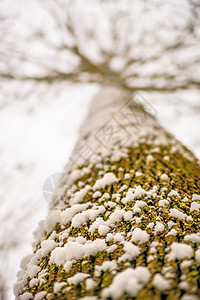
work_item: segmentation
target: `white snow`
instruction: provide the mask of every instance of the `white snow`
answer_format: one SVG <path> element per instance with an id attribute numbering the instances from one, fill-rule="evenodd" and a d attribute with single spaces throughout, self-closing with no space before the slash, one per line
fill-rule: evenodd
<path id="1" fill-rule="evenodd" d="M 40 266 L 35 265 L 31 265 L 33 266 L 30 266 L 27 273 L 30 278 L 34 278 L 38 273 L 41 269 Z"/>
<path id="2" fill-rule="evenodd" d="M 178 284 L 178 285 L 181 290 L 185 290 L 185 291 L 189 289 L 189 285 L 187 281 L 183 281 Z"/>
<path id="3" fill-rule="evenodd" d="M 59 223 L 61 218 L 61 210 L 57 209 L 57 210 L 52 211 L 47 217 L 44 223 L 44 227 L 47 233 L 51 232 L 54 228 L 57 222 L 58 223 Z"/>
<path id="4" fill-rule="evenodd" d="M 173 226 L 174 225 L 176 224 L 172 221 L 168 221 L 167 224 L 169 229 L 171 229 Z"/>
<path id="5" fill-rule="evenodd" d="M 114 225 L 115 223 L 120 221 L 124 216 L 124 214 L 127 212 L 123 209 L 117 209 L 112 213 L 111 213 L 107 222 L 107 225 L 112 225 L 112 224 Z"/>
<path id="6" fill-rule="evenodd" d="M 104 206 L 100 206 L 96 209 L 89 209 L 85 211 L 79 213 L 75 215 L 72 219 L 72 226 L 77 228 L 81 226 L 82 225 L 86 224 L 88 220 L 94 221 L 97 217 L 99 214 L 103 214 L 105 212 L 105 208 Z"/>
<path id="7" fill-rule="evenodd" d="M 100 251 L 106 250 L 107 246 L 104 240 L 102 239 L 97 239 L 93 241 L 87 241 L 84 245 L 77 242 L 74 242 L 70 241 L 66 243 L 64 247 L 58 247 L 54 249 L 51 253 L 50 258 L 50 264 L 55 263 L 59 266 L 61 265 L 67 268 L 71 265 L 68 264 L 69 261 L 70 263 L 73 259 L 77 260 L 87 256 L 94 255 Z"/>
<path id="8" fill-rule="evenodd" d="M 128 293 L 131 297 L 136 297 L 139 292 L 143 287 L 146 283 L 147 284 L 150 278 L 150 274 L 149 270 L 145 267 L 136 267 L 135 269 L 129 268 L 121 272 L 115 276 L 112 283 L 109 287 L 104 289 L 102 292 L 102 296 L 104 299 L 107 298 L 111 297 L 114 299 L 119 299 L 124 293 Z"/>
<path id="9" fill-rule="evenodd" d="M 137 224 L 141 223 L 142 219 L 142 217 L 134 217 L 136 224 Z M 138 209 L 134 208 L 134 211 L 140 210 L 140 208 L 136 208 Z"/>
<path id="10" fill-rule="evenodd" d="M 148 165 L 149 163 L 150 162 L 154 160 L 154 158 L 152 155 L 148 155 L 146 159 Z"/>
<path id="11" fill-rule="evenodd" d="M 102 217 L 100 217 L 96 218 L 96 219 L 91 225 L 88 231 L 93 234 L 96 229 L 98 229 L 98 232 L 100 227 L 100 226 L 105 223 Z M 109 232 L 109 227 L 108 230 Z"/>
<path id="12" fill-rule="evenodd" d="M 56 263 L 58 266 L 63 265 L 66 263 L 64 262 L 70 261 L 74 259 L 81 259 L 84 255 L 84 250 L 82 245 L 78 243 L 69 241 L 70 242 L 66 243 L 64 247 L 58 247 L 54 249 L 51 253 L 50 258 L 50 263 Z"/>
<path id="13" fill-rule="evenodd" d="M 187 244 L 183 243 L 179 243 L 175 242 L 171 244 L 170 249 L 171 247 L 171 251 L 168 255 L 168 256 L 170 260 L 174 260 L 176 259 L 181 260 L 187 258 L 191 258 L 193 255 L 193 250 L 191 246 Z"/>
<path id="14" fill-rule="evenodd" d="M 122 203 L 126 204 L 128 202 L 132 201 L 136 198 L 137 200 L 137 198 L 141 198 L 142 196 L 147 194 L 147 192 L 143 189 L 142 189 L 140 185 L 138 186 L 134 189 L 131 188 L 131 190 L 130 188 L 126 194 L 126 197 L 122 199 Z"/>
<path id="15" fill-rule="evenodd" d="M 182 296 L 181 299 L 182 300 L 198 300 L 198 299 L 196 295 L 192 295 L 186 294 Z"/>
<path id="16" fill-rule="evenodd" d="M 108 206 L 112 208 L 116 206 L 116 203 L 112 201 L 107 201 L 109 202 L 105 203 L 105 206 Z"/>
<path id="17" fill-rule="evenodd" d="M 84 297 L 78 299 L 80 300 L 97 300 L 99 299 L 95 296 L 86 296 Z"/>
<path id="18" fill-rule="evenodd" d="M 97 285 L 97 284 L 92 278 L 88 278 L 87 280 L 86 278 L 86 290 L 90 290 L 94 289 Z"/>
<path id="19" fill-rule="evenodd" d="M 141 200 L 137 200 L 135 203 L 134 208 L 144 208 L 147 204 L 147 203 Z"/>
<path id="20" fill-rule="evenodd" d="M 142 196 L 146 195 L 147 192 L 139 185 L 140 186 L 137 186 L 134 192 L 133 196 L 134 200 L 136 197 L 137 199 L 142 197 Z"/>
<path id="21" fill-rule="evenodd" d="M 200 263 L 200 249 L 199 249 L 195 251 L 195 260 Z"/>
<path id="22" fill-rule="evenodd" d="M 40 300 L 44 299 L 44 298 L 47 294 L 47 292 L 46 291 L 42 291 L 38 293 L 37 293 L 34 298 L 34 300 Z"/>
<path id="23" fill-rule="evenodd" d="M 131 242 L 124 242 L 123 250 L 126 252 L 119 258 L 119 262 L 127 260 L 130 260 L 137 257 L 140 253 L 140 247 L 139 247 L 135 245 Z"/>
<path id="24" fill-rule="evenodd" d="M 87 256 L 85 257 L 92 255 L 94 255 L 100 251 L 106 250 L 107 248 L 107 246 L 104 239 L 97 239 L 93 241 L 87 241 L 85 245 L 83 246 L 84 250 L 84 256 Z"/>
<path id="25" fill-rule="evenodd" d="M 122 203 L 126 204 L 128 202 L 133 201 L 134 197 L 134 195 L 132 191 L 128 191 L 126 194 L 126 196 L 122 201 Z"/>
<path id="26" fill-rule="evenodd" d="M 154 222 L 150 222 L 147 226 L 147 230 L 149 227 L 149 229 L 153 229 L 153 228 L 155 224 Z"/>
<path id="27" fill-rule="evenodd" d="M 93 198 L 97 198 L 101 197 L 101 192 L 100 191 L 96 191 L 93 195 Z"/>
<path id="28" fill-rule="evenodd" d="M 78 179 L 83 175 L 83 171 L 78 169 L 74 169 L 76 170 L 72 170 L 72 173 L 71 171 L 70 176 L 74 181 Z"/>
<path id="29" fill-rule="evenodd" d="M 132 234 L 131 241 L 136 242 L 140 241 L 139 242 L 139 244 L 141 244 L 146 243 L 149 239 L 149 235 L 146 231 L 139 228 L 135 228 Z"/>
<path id="30" fill-rule="evenodd" d="M 114 238 L 114 237 L 112 233 L 108 233 L 106 236 L 106 242 L 109 242 L 113 240 Z"/>
<path id="31" fill-rule="evenodd" d="M 41 253 L 43 257 L 50 253 L 57 245 L 57 243 L 53 240 L 48 240 L 50 239 L 42 241 L 41 246 Z"/>
<path id="32" fill-rule="evenodd" d="M 70 201 L 70 202 L 71 207 L 74 203 L 75 204 L 82 202 L 84 197 L 87 193 L 88 191 L 92 189 L 93 188 L 89 185 L 86 185 L 84 188 L 77 192 L 75 194 L 74 199 L 73 197 Z"/>
<path id="33" fill-rule="evenodd" d="M 95 266 L 95 270 L 106 272 L 106 271 L 110 271 L 110 272 L 118 269 L 118 267 L 116 261 L 106 261 L 104 262 L 103 262 L 101 266 L 97 265 Z"/>
<path id="34" fill-rule="evenodd" d="M 109 193 L 104 193 L 103 197 L 106 199 L 110 199 L 110 197 Z"/>
<path id="35" fill-rule="evenodd" d="M 114 174 L 110 172 L 108 173 L 106 173 L 103 177 L 102 179 L 97 180 L 93 187 L 93 189 L 94 191 L 98 189 L 104 188 L 105 186 L 113 184 L 113 183 L 118 181 L 118 180 Z"/>
<path id="36" fill-rule="evenodd" d="M 158 221 L 154 228 L 154 235 L 156 235 L 158 233 L 163 232 L 165 228 L 164 224 L 163 224 L 159 222 Z"/>
<path id="37" fill-rule="evenodd" d="M 181 200 L 184 202 L 188 202 L 189 201 L 188 197 L 185 197 Z"/>
<path id="38" fill-rule="evenodd" d="M 144 175 L 142 172 L 136 171 L 135 173 L 135 177 L 138 177 Z"/>
<path id="39" fill-rule="evenodd" d="M 82 211 L 86 210 L 89 204 L 88 203 L 86 204 L 75 204 L 71 207 L 67 208 L 63 211 L 62 210 L 61 217 L 61 223 L 64 225 L 70 222 L 71 222 L 72 218 L 78 213 Z"/>
<path id="40" fill-rule="evenodd" d="M 168 175 L 166 174 L 162 174 L 161 177 L 162 182 L 163 181 L 167 181 L 168 179 Z"/>
<path id="41" fill-rule="evenodd" d="M 127 221 L 131 221 L 133 217 L 133 215 L 132 211 L 127 211 L 124 215 L 124 220 Z"/>
<path id="42" fill-rule="evenodd" d="M 55 294 L 59 293 L 59 292 L 62 288 L 63 287 L 66 285 L 66 282 L 55 282 L 53 288 L 53 290 Z"/>
<path id="43" fill-rule="evenodd" d="M 90 276 L 89 274 L 86 274 L 78 272 L 78 273 L 73 276 L 68 278 L 67 280 L 70 285 L 72 285 L 70 284 L 76 285 L 84 280 Z"/>
<path id="44" fill-rule="evenodd" d="M 179 196 L 178 192 L 172 189 L 170 193 L 167 195 L 170 197 L 174 196 L 178 196 L 179 198 Z"/>
<path id="45" fill-rule="evenodd" d="M 163 159 L 167 161 L 169 161 L 170 157 L 169 159 L 169 156 L 164 156 L 164 158 Z"/>
<path id="46" fill-rule="evenodd" d="M 173 235 L 171 236 L 176 236 L 177 234 L 177 230 L 173 229 L 171 229 L 166 235 L 166 236 Z"/>
<path id="47" fill-rule="evenodd" d="M 38 283 L 39 283 L 38 278 L 34 278 L 30 280 L 29 285 L 31 288 L 36 285 L 37 287 Z"/>
<path id="48" fill-rule="evenodd" d="M 171 288 L 169 281 L 164 278 L 163 275 L 159 274 L 155 274 L 153 280 L 152 284 L 158 289 L 161 291 L 163 291 L 167 290 Z"/>
<path id="49" fill-rule="evenodd" d="M 192 202 L 190 208 L 190 212 L 197 211 L 199 212 L 200 210 L 200 204 L 196 202 Z"/>
<path id="50" fill-rule="evenodd" d="M 125 239 L 123 235 L 122 234 L 118 232 L 119 233 L 114 234 L 114 242 L 120 242 L 124 240 Z"/>
<path id="51" fill-rule="evenodd" d="M 23 293 L 20 297 L 20 300 L 30 300 L 34 298 L 32 294 L 28 292 Z"/>
<path id="52" fill-rule="evenodd" d="M 159 200 L 158 204 L 160 208 L 161 207 L 165 207 L 164 206 L 169 204 L 169 201 L 167 200 Z"/>
<path id="53" fill-rule="evenodd" d="M 194 194 L 193 193 L 192 200 L 193 201 L 195 201 L 200 200 L 200 195 Z"/>
<path id="54" fill-rule="evenodd" d="M 130 179 L 130 174 L 128 173 L 126 173 L 124 177 L 124 180 L 126 180 Z"/>
<path id="55" fill-rule="evenodd" d="M 181 270 L 186 269 L 184 268 L 188 268 L 192 265 L 192 261 L 190 260 L 183 260 L 185 261 L 181 262 L 180 266 Z"/>
<path id="56" fill-rule="evenodd" d="M 177 209 L 171 208 L 169 214 L 169 216 L 174 217 L 180 220 L 183 219 L 184 221 L 187 217 L 187 214 L 183 213 Z"/>
<path id="57" fill-rule="evenodd" d="M 195 243 L 200 243 L 200 233 L 191 233 L 193 234 L 189 234 L 185 236 L 184 237 L 184 241 Z"/>

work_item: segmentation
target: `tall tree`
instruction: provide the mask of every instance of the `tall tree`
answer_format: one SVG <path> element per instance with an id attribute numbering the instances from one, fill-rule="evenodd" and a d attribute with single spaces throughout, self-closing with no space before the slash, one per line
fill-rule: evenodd
<path id="1" fill-rule="evenodd" d="M 118 9 L 113 13 L 113 2 L 95 1 L 92 12 L 96 18 L 101 18 L 104 12 L 108 14 L 110 23 L 105 25 L 110 43 L 103 41 L 107 36 L 99 35 L 98 24 L 92 28 L 87 21 L 83 32 L 88 39 L 84 39 L 77 27 L 82 18 L 86 19 L 88 11 L 80 7 L 80 3 L 76 0 L 81 13 L 77 15 L 77 6 L 68 6 L 65 26 L 60 22 L 61 16 L 54 13 L 54 20 L 66 33 L 65 39 L 56 49 L 71 54 L 76 60 L 63 71 L 57 67 L 43 76 L 26 76 L 20 72 L 5 75 L 11 79 L 42 81 L 69 80 L 74 81 L 98 82 L 102 84 L 101 90 L 94 100 L 90 113 L 82 129 L 79 141 L 64 172 L 65 176 L 60 184 L 46 220 L 41 222 L 35 234 L 34 253 L 23 259 L 18 277 L 18 281 L 14 288 L 16 297 L 22 300 L 29 299 L 129 299 L 133 298 L 142 299 L 198 299 L 200 292 L 199 274 L 200 266 L 200 236 L 198 232 L 200 204 L 200 164 L 193 154 L 158 124 L 153 107 L 138 93 L 133 94 L 134 90 L 171 92 L 199 87 L 199 81 L 194 71 L 199 61 L 198 53 L 192 56 L 190 61 L 181 54 L 188 48 L 192 50 L 198 34 L 198 4 L 194 1 L 185 2 L 185 8 L 181 10 L 181 15 L 185 17 L 183 23 L 177 18 L 177 23 L 169 24 L 163 33 L 170 36 L 170 40 L 162 39 L 162 31 L 160 36 L 148 34 L 149 28 L 138 32 L 137 22 L 127 22 L 128 16 L 133 16 L 137 6 L 132 10 L 131 1 L 128 1 L 128 10 L 118 1 Z M 149 11 L 145 1 L 142 1 L 143 11 Z M 157 47 L 152 47 L 156 39 L 160 41 Z M 98 44 L 97 51 L 89 51 Z M 155 5 L 160 6 L 159 2 L 155 1 Z M 187 33 L 187 40 L 182 32 Z M 88 47 L 83 47 L 88 40 Z M 162 65 L 154 63 L 163 61 Z M 173 31 L 173 38 L 169 35 Z"/>
<path id="2" fill-rule="evenodd" d="M 89 296 L 83 299 L 128 299 L 132 297 L 139 299 L 163 298 L 170 299 L 179 299 L 184 295 L 190 295 L 192 300 L 199 296 L 200 287 L 199 283 L 200 251 L 197 246 L 200 242 L 199 227 L 200 193 L 199 161 L 172 136 L 159 126 L 155 118 L 146 111 L 153 111 L 151 106 L 137 93 L 133 98 L 128 90 L 112 85 L 105 85 L 95 99 L 89 116 L 83 128 L 79 142 L 66 169 L 64 178 L 46 220 L 41 222 L 35 234 L 35 252 L 22 261 L 18 282 L 15 286 L 15 293 L 21 299 L 55 299 L 78 299 Z"/>

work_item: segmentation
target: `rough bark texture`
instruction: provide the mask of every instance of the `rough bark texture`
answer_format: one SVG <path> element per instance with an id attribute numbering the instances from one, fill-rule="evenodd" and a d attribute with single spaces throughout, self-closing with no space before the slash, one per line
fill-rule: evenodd
<path id="1" fill-rule="evenodd" d="M 95 99 L 89 116 L 82 130 L 80 139 L 70 161 L 65 170 L 66 176 L 59 192 L 59 198 L 55 200 L 45 221 L 41 222 L 35 234 L 35 252 L 23 260 L 17 283 L 14 288 L 17 299 L 82 299 L 145 299 L 200 299 L 200 282 L 199 278 L 200 264 L 200 237 L 199 230 L 200 214 L 200 164 L 193 154 L 166 132 L 146 110 L 153 111 L 151 106 L 144 101 L 145 109 L 132 100 L 129 92 L 113 86 L 103 88 Z"/>

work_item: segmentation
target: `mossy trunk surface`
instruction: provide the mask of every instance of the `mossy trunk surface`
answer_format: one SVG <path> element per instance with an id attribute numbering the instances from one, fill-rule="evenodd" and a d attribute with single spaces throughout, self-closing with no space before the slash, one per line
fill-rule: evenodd
<path id="1" fill-rule="evenodd" d="M 46 220 L 41 222 L 35 235 L 35 246 L 34 253 L 23 260 L 17 283 L 14 288 L 17 299 L 92 299 L 169 299 L 200 299 L 200 236 L 199 232 L 200 216 L 200 164 L 193 154 L 158 124 L 155 118 L 146 111 L 153 109 L 139 94 L 139 102 L 132 99 L 129 92 L 116 87 L 104 87 L 94 100 L 89 116 L 82 130 L 80 139 L 65 171 L 66 177 L 59 190 L 59 196 L 51 207 Z"/>

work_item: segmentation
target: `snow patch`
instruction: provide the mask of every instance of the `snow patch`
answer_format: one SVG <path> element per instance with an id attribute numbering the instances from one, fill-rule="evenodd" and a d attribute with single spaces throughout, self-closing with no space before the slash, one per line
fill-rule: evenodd
<path id="1" fill-rule="evenodd" d="M 200 200 L 200 195 L 194 194 L 193 193 L 192 200 L 193 201 L 195 201 Z"/>
<path id="2" fill-rule="evenodd" d="M 33 293 L 26 292 L 24 293 L 20 296 L 20 300 L 30 300 L 34 298 L 32 294 Z"/>
<path id="3" fill-rule="evenodd" d="M 157 233 L 163 232 L 165 228 L 164 224 L 158 222 L 155 226 L 154 229 L 154 235 L 157 235 Z"/>
<path id="4" fill-rule="evenodd" d="M 44 299 L 44 298 L 47 294 L 47 292 L 46 291 L 42 291 L 38 293 L 37 293 L 34 298 L 34 300 L 40 300 Z"/>
<path id="5" fill-rule="evenodd" d="M 79 203 L 83 201 L 83 199 L 89 190 L 93 189 L 92 188 L 90 185 L 86 185 L 84 188 L 79 191 L 75 193 L 74 198 L 70 199 L 70 205 L 73 206 L 71 205 L 75 204 Z"/>
<path id="6" fill-rule="evenodd" d="M 200 233 L 195 233 L 197 234 L 193 233 L 188 235 L 187 234 L 184 238 L 184 241 L 195 243 L 200 243 Z"/>
<path id="7" fill-rule="evenodd" d="M 76 242 L 68 241 L 70 242 L 66 243 L 64 247 L 58 247 L 53 250 L 50 257 L 50 264 L 56 263 L 59 267 L 61 265 L 65 267 L 64 268 L 68 269 L 70 265 L 69 263 L 73 260 L 77 260 L 87 256 L 94 255 L 100 251 L 106 250 L 107 246 L 104 240 L 102 239 L 97 239 L 93 241 L 88 241 L 83 245 Z"/>
<path id="8" fill-rule="evenodd" d="M 140 247 L 139 247 L 135 245 L 131 242 L 124 242 L 124 245 L 123 250 L 126 252 L 119 258 L 119 262 L 125 261 L 126 260 L 130 260 L 136 258 L 140 253 Z"/>
<path id="9" fill-rule="evenodd" d="M 135 228 L 132 234 L 131 241 L 136 242 L 140 241 L 139 242 L 139 244 L 141 244 L 146 243 L 149 239 L 149 235 L 146 231 L 139 228 Z"/>
<path id="10" fill-rule="evenodd" d="M 171 229 L 166 235 L 167 236 L 171 236 L 169 235 L 173 236 L 176 236 L 177 234 L 177 230 L 173 229 Z"/>
<path id="11" fill-rule="evenodd" d="M 44 257 L 52 251 L 57 245 L 57 243 L 53 240 L 48 240 L 50 239 L 42 241 L 41 246 L 41 251 L 42 257 Z"/>
<path id="12" fill-rule="evenodd" d="M 105 212 L 105 208 L 104 206 L 100 206 L 96 209 L 89 209 L 86 211 L 82 211 L 82 212 L 75 215 L 72 220 L 72 226 L 77 228 L 81 226 L 82 225 L 86 224 L 88 220 L 94 221 L 97 217 L 99 214 L 103 214 Z"/>
<path id="13" fill-rule="evenodd" d="M 131 211 L 127 211 L 124 215 L 124 220 L 127 221 L 131 221 L 133 217 L 133 213 Z"/>
<path id="14" fill-rule="evenodd" d="M 190 208 L 190 212 L 197 211 L 199 212 L 200 210 L 200 204 L 196 202 L 192 202 Z"/>
<path id="15" fill-rule="evenodd" d="M 55 294 L 59 293 L 62 288 L 66 285 L 66 282 L 55 282 L 54 285 L 53 290 Z"/>
<path id="16" fill-rule="evenodd" d="M 168 175 L 166 174 L 162 174 L 161 177 L 162 182 L 163 181 L 167 181 L 168 179 Z"/>
<path id="17" fill-rule="evenodd" d="M 80 283 L 90 276 L 89 274 L 86 274 L 78 272 L 78 273 L 71 277 L 67 279 L 68 282 L 71 286 L 71 284 L 76 285 Z"/>
<path id="18" fill-rule="evenodd" d="M 93 195 L 93 198 L 100 198 L 101 196 L 101 192 L 100 191 L 96 191 Z"/>
<path id="19" fill-rule="evenodd" d="M 160 208 L 161 207 L 165 207 L 164 206 L 169 204 L 169 201 L 167 200 L 159 200 L 158 204 Z"/>
<path id="20" fill-rule="evenodd" d="M 175 242 L 171 244 L 171 251 L 168 255 L 168 256 L 170 260 L 174 260 L 176 259 L 181 260 L 187 258 L 191 258 L 193 255 L 193 250 L 191 246 L 183 243 L 179 243 Z"/>
<path id="21" fill-rule="evenodd" d="M 97 180 L 93 187 L 93 189 L 94 191 L 98 189 L 104 188 L 105 186 L 113 184 L 114 182 L 118 182 L 118 180 L 114 174 L 110 172 L 111 173 L 106 173 L 102 179 Z"/>
<path id="22" fill-rule="evenodd" d="M 174 217 L 180 220 L 183 219 L 184 221 L 187 217 L 187 214 L 183 213 L 177 209 L 175 209 L 171 208 L 169 214 L 169 216 Z"/>
<path id="23" fill-rule="evenodd" d="M 90 290 L 94 289 L 97 285 L 97 284 L 92 278 L 88 278 L 87 280 L 86 278 L 86 290 Z"/>
<path id="24" fill-rule="evenodd" d="M 98 229 L 98 233 L 103 236 L 107 234 L 109 231 L 109 227 L 105 225 L 100 225 Z"/>
<path id="25" fill-rule="evenodd" d="M 61 210 L 57 210 L 59 209 L 52 211 L 47 217 L 44 223 L 44 228 L 48 234 L 49 233 L 55 228 L 55 227 L 57 223 L 60 223 L 61 215 Z"/>
<path id="26" fill-rule="evenodd" d="M 154 276 L 152 284 L 159 290 L 162 292 L 171 288 L 171 287 L 168 281 L 160 274 L 155 274 L 155 276 Z"/>
<path id="27" fill-rule="evenodd" d="M 72 218 L 78 213 L 83 211 L 87 209 L 87 207 L 91 204 L 89 203 L 85 204 L 75 204 L 71 207 L 68 208 L 63 211 L 62 210 L 61 217 L 61 223 L 64 225 L 70 222 L 71 222 Z"/>
<path id="28" fill-rule="evenodd" d="M 199 249 L 195 251 L 195 260 L 200 263 L 200 249 Z"/>
<path id="29" fill-rule="evenodd" d="M 107 288 L 106 288 L 102 291 L 102 295 L 103 299 L 107 299 L 107 298 L 111 297 L 114 299 L 118 299 L 123 296 L 124 293 L 126 293 L 133 297 L 136 297 L 139 292 L 143 287 L 148 282 L 150 278 L 150 274 L 149 270 L 145 267 L 136 267 L 135 269 L 129 268 L 121 272 L 115 276 L 111 285 Z"/>

